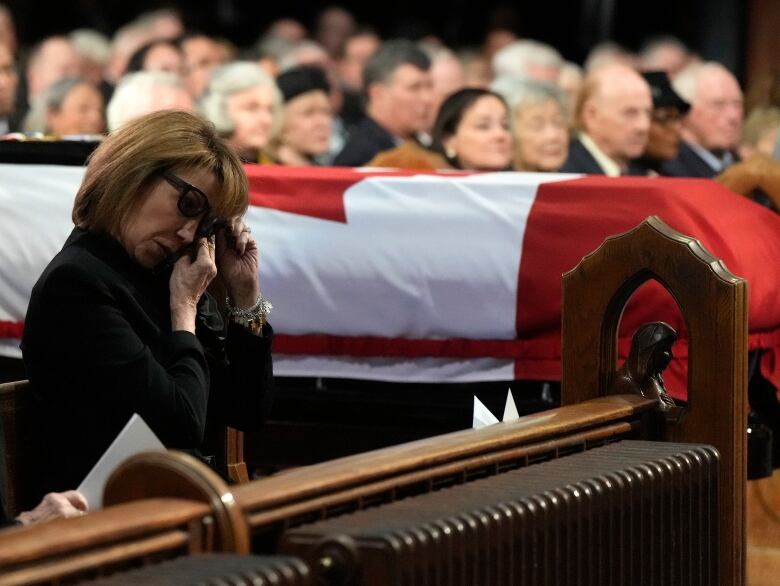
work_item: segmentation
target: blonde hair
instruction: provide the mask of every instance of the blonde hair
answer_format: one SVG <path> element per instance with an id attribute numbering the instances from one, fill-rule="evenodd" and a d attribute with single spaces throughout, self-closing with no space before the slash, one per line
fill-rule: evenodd
<path id="1" fill-rule="evenodd" d="M 160 111 L 141 117 L 126 124 L 106 138 L 89 158 L 85 176 L 76 196 L 72 217 L 77 226 L 93 230 L 115 233 L 124 217 L 145 197 L 154 181 L 162 171 L 194 167 L 209 170 L 217 178 L 220 188 L 210 203 L 214 214 L 224 219 L 242 215 L 248 206 L 248 183 L 240 160 L 235 152 L 217 134 L 212 124 L 196 115 L 179 111 Z"/>
<path id="2" fill-rule="evenodd" d="M 780 126 L 780 108 L 774 107 L 759 107 L 753 109 L 745 121 L 743 131 L 743 144 L 755 146 L 770 132 Z"/>

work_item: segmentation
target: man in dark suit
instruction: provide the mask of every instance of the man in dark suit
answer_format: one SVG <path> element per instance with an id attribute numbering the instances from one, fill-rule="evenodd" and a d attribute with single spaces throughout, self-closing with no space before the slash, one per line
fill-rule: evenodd
<path id="1" fill-rule="evenodd" d="M 579 136 L 572 141 L 567 159 L 560 172 L 599 174 L 612 176 L 645 174 L 632 162 L 643 153 L 647 142 L 652 106 L 651 92 L 647 83 L 635 70 L 621 64 L 613 64 L 598 68 L 587 75 L 583 88 L 583 96 L 578 112 Z"/>
<path id="2" fill-rule="evenodd" d="M 662 165 L 662 174 L 672 176 L 713 178 L 738 159 L 736 152 L 742 133 L 743 113 L 743 96 L 737 80 L 726 68 L 714 61 L 703 64 L 692 66 L 682 72 L 674 81 L 674 86 L 678 93 L 692 105 L 683 122 L 682 135 L 683 139 L 677 158 Z"/>
<path id="3" fill-rule="evenodd" d="M 395 147 L 405 140 L 413 139 L 417 133 L 427 130 L 430 126 L 434 115 L 432 111 L 434 98 L 430 73 L 430 60 L 423 51 L 409 40 L 395 40 L 384 43 L 368 62 L 363 73 L 363 89 L 367 102 L 366 117 L 355 126 L 344 148 L 334 160 L 335 166 L 361 166 L 368 162 L 378 153 Z"/>

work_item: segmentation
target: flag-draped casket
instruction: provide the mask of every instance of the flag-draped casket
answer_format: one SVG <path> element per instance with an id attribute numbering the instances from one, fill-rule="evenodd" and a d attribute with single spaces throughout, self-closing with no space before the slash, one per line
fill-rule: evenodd
<path id="1" fill-rule="evenodd" d="M 766 349 L 761 364 L 764 374 L 775 382 L 780 378 L 780 298 L 777 294 L 780 252 L 780 217 L 709 181 L 510 173 L 478 174 L 419 174 L 331 168 L 298 168 L 249 165 L 250 205 L 246 218 L 261 249 L 261 288 L 273 304 L 275 371 L 280 376 L 321 376 L 394 381 L 462 382 L 522 379 L 557 380 L 560 376 L 560 276 L 610 235 L 626 231 L 653 213 L 684 234 L 696 237 L 734 273 L 748 279 L 750 292 L 750 347 Z M 71 231 L 70 211 L 84 168 L 43 165 L 0 165 L 0 353 L 17 357 L 27 300 L 34 281 Z M 687 356 L 687 333 L 674 301 L 657 287 L 645 287 L 633 297 L 624 315 L 619 343 L 624 355 L 633 329 L 645 321 L 666 320 L 682 334 L 666 379 L 675 397 L 684 396 Z"/>

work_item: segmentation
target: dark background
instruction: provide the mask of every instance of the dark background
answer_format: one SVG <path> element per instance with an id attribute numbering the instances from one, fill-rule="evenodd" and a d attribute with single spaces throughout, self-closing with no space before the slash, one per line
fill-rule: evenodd
<path id="1" fill-rule="evenodd" d="M 637 49 L 647 37 L 666 32 L 677 36 L 705 58 L 720 60 L 739 75 L 743 73 L 746 2 L 738 0 L 524 0 L 396 0 L 381 2 L 369 0 L 345 0 L 337 3 L 352 12 L 360 22 L 374 26 L 384 38 L 396 36 L 420 37 L 429 32 L 440 37 L 448 44 L 457 47 L 479 44 L 487 30 L 498 27 L 511 29 L 518 34 L 550 43 L 561 51 L 566 59 L 581 63 L 591 46 L 601 40 L 612 38 L 630 49 Z M 79 27 L 95 28 L 109 35 L 143 11 L 168 6 L 178 7 L 188 26 L 228 38 L 241 47 L 250 46 L 273 19 L 287 16 L 297 18 L 311 29 L 319 10 L 334 3 L 287 0 L 280 2 L 260 2 L 256 0 L 195 0 L 188 2 L 165 2 L 150 0 L 74 0 L 56 3 L 33 0 L 5 0 L 15 15 L 22 45 L 29 45 L 49 34 L 66 32 Z"/>

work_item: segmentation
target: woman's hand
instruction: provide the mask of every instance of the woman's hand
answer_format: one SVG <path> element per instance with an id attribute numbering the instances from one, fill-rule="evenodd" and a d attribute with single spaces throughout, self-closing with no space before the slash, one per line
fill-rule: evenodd
<path id="1" fill-rule="evenodd" d="M 251 235 L 251 231 L 241 218 L 233 218 L 223 230 L 218 231 L 216 238 L 216 262 L 220 276 L 226 288 L 233 305 L 240 308 L 247 308 L 254 305 L 260 292 L 258 259 L 259 251 L 255 240 Z"/>
<path id="2" fill-rule="evenodd" d="M 208 239 L 202 237 L 197 244 L 197 254 L 194 262 L 187 253 L 181 257 L 175 264 L 169 283 L 170 289 L 170 303 L 172 327 L 174 331 L 183 330 L 195 333 L 195 322 L 198 301 L 210 283 L 217 273 L 215 261 L 215 247 L 214 236 Z"/>
<path id="3" fill-rule="evenodd" d="M 84 515 L 88 509 L 88 504 L 85 498 L 81 493 L 72 490 L 62 493 L 48 493 L 36 507 L 30 511 L 22 512 L 16 519 L 23 525 L 48 521 L 58 518 L 70 518 Z"/>

